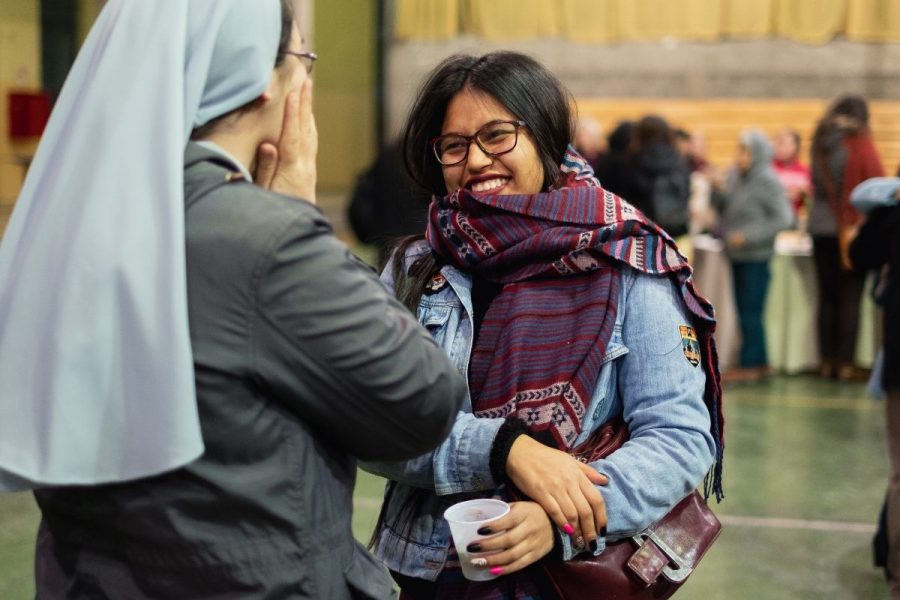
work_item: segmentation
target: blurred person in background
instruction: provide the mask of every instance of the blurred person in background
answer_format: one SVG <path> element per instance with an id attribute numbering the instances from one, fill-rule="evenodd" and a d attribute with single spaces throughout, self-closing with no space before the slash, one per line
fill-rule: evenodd
<path id="1" fill-rule="evenodd" d="M 683 129 L 679 128 L 674 131 L 677 149 L 684 158 L 689 166 L 690 170 L 689 231 L 691 235 L 714 231 L 718 219 L 718 215 L 711 201 L 712 193 L 712 183 L 709 173 L 709 166 L 705 159 L 705 146 L 702 141 L 696 141 L 694 135 Z"/>
<path id="2" fill-rule="evenodd" d="M 849 201 L 850 192 L 858 184 L 870 178 L 883 175 L 883 167 L 871 136 L 868 107 L 864 98 L 849 94 L 834 101 L 817 124 L 812 142 L 811 159 L 813 195 L 806 227 L 813 239 L 813 252 L 818 282 L 818 337 L 821 360 L 819 372 L 822 377 L 855 380 L 864 379 L 867 374 L 854 363 L 857 341 L 861 295 L 864 287 L 865 273 L 854 269 L 849 258 L 849 246 L 862 217 Z"/>
<path id="3" fill-rule="evenodd" d="M 753 381 L 769 375 L 763 312 L 770 280 L 769 262 L 774 253 L 774 239 L 779 231 L 790 227 L 793 219 L 787 196 L 772 167 L 773 149 L 768 137 L 760 130 L 748 130 L 740 135 L 735 169 L 730 172 L 722 192 L 716 194 L 716 200 L 721 216 L 720 226 L 727 253 L 732 263 L 733 283 L 742 341 L 740 355 L 740 367 L 726 372 L 723 379 L 733 381 Z"/>
<path id="4" fill-rule="evenodd" d="M 351 527 L 357 458 L 401 460 L 425 453 L 445 438 L 466 392 L 465 383 L 427 333 L 387 291 L 368 267 L 353 258 L 314 205 L 318 135 L 312 113 L 312 54 L 304 49 L 290 0 L 195 0 L 173 3 L 110 0 L 104 7 L 67 78 L 0 247 L 0 381 L 0 490 L 32 489 L 42 512 L 35 553 L 35 582 L 38 598 L 302 598 L 317 599 L 386 598 L 393 595 L 390 574 L 354 539 Z M 135 69 L 134 48 L 139 48 L 142 68 Z"/>
<path id="5" fill-rule="evenodd" d="M 394 141 L 383 148 L 370 168 L 357 177 L 348 208 L 348 219 L 354 233 L 361 242 L 375 246 L 377 250 L 377 267 L 382 268 L 387 262 L 389 251 L 399 238 L 420 232 L 425 228 L 427 207 L 430 200 L 430 194 L 415 183 L 409 176 L 404 166 L 399 143 Z"/>
<path id="6" fill-rule="evenodd" d="M 600 161 L 607 152 L 607 142 L 600 124 L 595 118 L 588 116 L 582 116 L 577 119 L 574 138 L 572 143 L 575 148 L 588 163 L 595 172 L 598 167 Z"/>
<path id="7" fill-rule="evenodd" d="M 649 115 L 639 120 L 633 131 L 629 148 L 626 173 L 625 197 L 637 208 L 674 238 L 683 235 L 689 231 L 690 172 L 687 161 L 677 150 L 673 131 L 666 120 L 659 116 Z"/>
<path id="8" fill-rule="evenodd" d="M 785 189 L 798 222 L 805 225 L 808 209 L 807 205 L 811 192 L 811 173 L 809 167 L 800 160 L 801 142 L 801 136 L 795 129 L 785 128 L 778 133 L 774 139 L 774 154 L 773 165 L 775 172 Z"/>
<path id="9" fill-rule="evenodd" d="M 605 155 L 601 156 L 595 170 L 595 175 L 604 188 L 623 197 L 626 193 L 628 162 L 628 149 L 630 145 L 634 123 L 630 121 L 620 121 L 607 138 L 607 151 Z"/>

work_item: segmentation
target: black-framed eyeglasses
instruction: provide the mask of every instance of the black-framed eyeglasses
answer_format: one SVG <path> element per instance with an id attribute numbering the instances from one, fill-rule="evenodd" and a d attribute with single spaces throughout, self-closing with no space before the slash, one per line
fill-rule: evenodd
<path id="1" fill-rule="evenodd" d="M 444 166 L 452 166 L 461 163 L 467 159 L 469 149 L 473 140 L 487 156 L 495 157 L 510 152 L 516 147 L 519 129 L 526 126 L 526 122 L 519 120 L 508 121 L 504 120 L 496 120 L 486 124 L 469 137 L 459 134 L 447 134 L 436 137 L 431 142 L 434 153 L 438 161 Z"/>
<path id="2" fill-rule="evenodd" d="M 305 51 L 301 52 L 287 50 L 283 50 L 281 54 L 294 56 L 301 60 L 308 74 L 312 72 L 314 63 L 317 59 L 317 55 L 314 53 Z"/>

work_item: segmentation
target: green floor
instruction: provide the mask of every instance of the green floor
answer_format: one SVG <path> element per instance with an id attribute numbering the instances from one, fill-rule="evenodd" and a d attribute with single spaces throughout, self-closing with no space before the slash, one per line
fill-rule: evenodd
<path id="1" fill-rule="evenodd" d="M 683 600 L 887 599 L 881 572 L 871 566 L 871 532 L 883 497 L 886 475 L 882 402 L 867 399 L 862 385 L 826 383 L 810 377 L 782 377 L 766 383 L 729 387 L 726 391 L 726 500 L 715 509 L 725 524 L 724 533 L 677 597 Z M 32 598 L 31 560 L 36 511 L 28 495 L 0 496 L 0 600 Z M 355 530 L 360 538 L 368 537 L 380 506 L 381 481 L 361 473 L 356 495 Z"/>

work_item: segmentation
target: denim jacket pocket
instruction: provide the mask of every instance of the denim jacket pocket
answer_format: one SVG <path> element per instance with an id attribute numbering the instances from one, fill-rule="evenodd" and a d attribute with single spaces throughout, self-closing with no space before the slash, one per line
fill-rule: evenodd
<path id="1" fill-rule="evenodd" d="M 448 329 L 447 325 L 450 319 L 452 311 L 452 307 L 448 305 L 422 305 L 420 308 L 419 321 L 429 332 L 434 340 L 442 346 Z"/>
<path id="2" fill-rule="evenodd" d="M 614 327 L 613 333 L 607 345 L 606 350 L 601 363 L 601 370 L 610 362 L 628 353 L 629 351 L 622 338 L 622 327 L 621 323 L 616 323 Z"/>
<path id="3" fill-rule="evenodd" d="M 617 323 L 604 353 L 596 385 L 583 423 L 584 429 L 579 437 L 579 442 L 588 437 L 593 430 L 612 416 L 612 411 L 615 407 L 617 398 L 616 381 L 615 373 L 616 369 L 615 361 L 629 353 L 629 349 L 624 343 L 622 336 L 622 328 L 621 323 Z"/>

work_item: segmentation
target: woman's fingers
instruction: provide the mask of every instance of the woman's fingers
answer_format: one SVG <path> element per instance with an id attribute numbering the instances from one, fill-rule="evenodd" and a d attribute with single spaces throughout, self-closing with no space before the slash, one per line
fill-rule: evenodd
<path id="1" fill-rule="evenodd" d="M 317 131 L 312 110 L 312 82 L 308 79 L 303 83 L 299 92 L 289 92 L 285 102 L 282 128 L 277 147 L 277 166 L 269 188 L 277 192 L 304 198 L 311 202 L 315 202 L 316 168 L 316 157 L 318 145 Z"/>
<path id="2" fill-rule="evenodd" d="M 587 501 L 593 514 L 593 531 L 596 534 L 605 534 L 605 530 L 607 525 L 607 517 L 604 498 L 600 492 L 591 482 L 585 481 L 582 485 L 582 493 Z M 592 540 L 596 539 L 598 535 L 584 535 L 588 543 Z"/>
<path id="3" fill-rule="evenodd" d="M 291 92 L 285 102 L 284 117 L 281 134 L 278 145 L 278 149 L 283 164 L 289 165 L 296 161 L 300 151 L 299 146 L 301 140 L 300 129 L 300 95 L 295 92 Z"/>
<path id="4" fill-rule="evenodd" d="M 315 156 L 317 152 L 317 129 L 313 112 L 313 80 L 307 79 L 303 84 L 300 95 L 299 102 L 298 128 L 300 137 L 299 144 L 301 154 Z"/>
<path id="5" fill-rule="evenodd" d="M 256 162 L 256 171 L 254 175 L 254 181 L 263 188 L 270 189 L 277 170 L 278 160 L 278 151 L 276 145 L 265 142 L 258 147 Z"/>
<path id="6" fill-rule="evenodd" d="M 594 485 L 604 485 L 608 484 L 609 480 L 607 476 L 599 472 L 588 464 L 578 462 L 579 467 L 581 470 Z"/>
<path id="7" fill-rule="evenodd" d="M 497 553 L 477 557 L 473 559 L 473 566 L 484 569 L 489 570 L 496 568 L 501 568 L 504 574 L 510 573 L 520 569 L 534 562 L 544 554 L 536 556 L 530 544 L 522 543 L 508 549 Z M 513 565 L 517 565 L 516 569 Z"/>
<path id="8" fill-rule="evenodd" d="M 605 508 L 601 494 L 594 486 L 608 484 L 608 478 L 564 452 L 545 446 L 526 436 L 521 436 L 514 442 L 507 459 L 507 471 L 513 483 L 527 496 L 541 505 L 554 524 L 570 536 L 578 532 L 588 541 L 595 539 L 599 526 L 597 522 L 598 515 L 605 517 Z"/>
<path id="9" fill-rule="evenodd" d="M 306 79 L 302 86 L 299 100 L 298 131 L 299 136 L 297 161 L 302 189 L 301 196 L 314 203 L 317 172 L 316 162 L 318 146 L 318 138 L 317 129 L 313 112 L 313 83 L 311 79 Z"/>
<path id="10" fill-rule="evenodd" d="M 597 528 L 595 524 L 593 507 L 588 501 L 581 487 L 572 498 L 573 503 L 577 511 L 577 520 L 576 535 L 580 535 L 584 539 L 585 543 L 589 543 L 597 539 Z M 586 486 L 593 487 L 585 478 L 582 483 Z"/>
<path id="11" fill-rule="evenodd" d="M 467 551 L 476 554 L 470 558 L 473 566 L 501 574 L 512 573 L 533 563 L 548 553 L 553 547 L 553 530 L 547 515 L 536 502 L 517 502 L 512 504 L 510 513 L 502 519 L 491 523 L 492 528 L 502 533 L 477 540 L 468 546 Z"/>
<path id="12" fill-rule="evenodd" d="M 533 499 L 539 503 L 555 526 L 566 531 L 567 534 L 571 533 L 567 530 L 572 529 L 573 533 L 575 528 L 569 523 L 569 518 L 559 504 L 556 498 L 548 494 L 544 496 L 539 500 Z"/>

